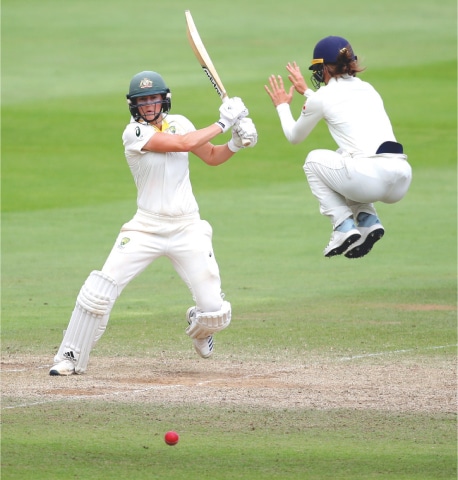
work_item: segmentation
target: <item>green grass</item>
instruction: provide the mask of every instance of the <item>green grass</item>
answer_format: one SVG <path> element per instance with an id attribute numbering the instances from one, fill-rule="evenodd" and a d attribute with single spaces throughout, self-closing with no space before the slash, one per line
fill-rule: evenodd
<path id="1" fill-rule="evenodd" d="M 346 410 L 324 411 L 279 411 L 274 415 L 262 409 L 193 407 L 178 409 L 163 405 L 153 411 L 140 404 L 119 405 L 96 402 L 74 402 L 70 401 L 21 410 L 14 410 L 5 421 L 4 432 L 10 441 L 4 447 L 4 472 L 7 479 L 41 478 L 96 478 L 100 480 L 113 478 L 131 480 L 172 478 L 181 479 L 246 479 L 251 478 L 320 480 L 342 478 L 357 480 L 392 478 L 399 480 L 416 478 L 445 479 L 453 478 L 455 455 L 453 446 L 454 424 L 448 416 L 355 412 Z M 163 435 L 170 428 L 176 428 L 181 434 L 179 444 L 173 448 L 164 446 Z M 71 447 L 69 443 L 69 431 L 61 428 L 63 414 L 67 425 L 78 425 L 71 432 Z M 36 476 L 36 465 L 40 465 L 40 477 Z M 24 426 L 22 431 L 14 428 L 14 424 Z"/>
<path id="2" fill-rule="evenodd" d="M 414 363 L 421 359 L 453 361 L 456 350 L 456 148 L 456 3 L 449 0 L 440 3 L 389 0 L 381 4 L 359 0 L 310 3 L 288 0 L 262 9 L 257 2 L 212 3 L 199 0 L 137 5 L 120 1 L 77 2 L 6 0 L 2 1 L 2 356 L 9 358 L 26 354 L 53 356 L 82 282 L 90 271 L 101 267 L 120 227 L 135 212 L 135 188 L 123 155 L 121 133 L 129 117 L 125 97 L 131 76 L 145 68 L 160 71 L 172 90 L 173 112 L 186 115 L 200 128 L 216 120 L 219 100 L 192 54 L 184 31 L 184 10 L 189 7 L 229 94 L 242 96 L 259 131 L 257 148 L 240 152 L 228 164 L 212 169 L 192 157 L 191 176 L 202 215 L 214 227 L 214 245 L 223 280 L 223 288 L 234 309 L 234 321 L 218 342 L 218 355 L 248 360 L 301 362 L 402 350 L 402 358 Z M 184 407 L 72 400 L 3 409 L 2 479 L 113 478 L 259 479 L 344 479 L 431 480 L 456 478 L 456 428 L 455 415 L 346 410 L 218 408 L 204 404 Z M 360 76 L 374 84 L 383 96 L 397 136 L 404 145 L 415 174 L 407 197 L 396 205 L 376 205 L 387 234 L 365 260 L 325 259 L 321 255 L 331 229 L 309 190 L 302 169 L 304 158 L 314 148 L 336 148 L 323 124 L 302 145 L 288 145 L 281 132 L 277 115 L 262 87 L 271 73 L 286 75 L 285 63 L 296 59 L 306 72 L 315 42 L 329 33 L 348 37 L 367 70 Z M 161 259 L 128 286 L 113 310 L 108 330 L 92 355 L 101 356 L 160 354 L 162 350 L 180 353 L 190 346 L 183 332 L 183 314 L 192 299 L 169 263 Z M 169 428 L 176 428 L 183 437 L 176 448 L 165 447 L 161 436 Z M 293 107 L 298 116 L 302 99 L 294 98 Z"/>
<path id="3" fill-rule="evenodd" d="M 231 349 L 243 351 L 252 340 L 253 328 L 257 335 L 272 335 L 283 342 L 282 334 L 295 337 L 289 348 L 301 351 L 305 336 L 310 348 L 326 348 L 337 335 L 344 348 L 376 350 L 381 347 L 396 350 L 430 345 L 433 337 L 436 345 L 449 344 L 455 333 L 456 312 L 452 310 L 420 310 L 423 305 L 455 306 L 456 284 L 456 253 L 453 242 L 443 240 L 456 238 L 456 224 L 446 215 L 435 215 L 436 206 L 429 201 L 440 188 L 445 205 L 453 203 L 454 191 L 450 178 L 454 170 L 443 167 L 439 170 L 422 169 L 417 173 L 411 191 L 401 204 L 378 206 L 387 232 L 383 242 L 363 261 L 329 260 L 322 257 L 321 251 L 329 236 L 329 227 L 326 220 L 319 217 L 314 199 L 306 189 L 305 181 L 285 183 L 266 189 L 258 187 L 198 193 L 202 214 L 214 227 L 214 245 L 222 274 L 223 288 L 236 313 L 238 327 L 225 332 Z M 30 344 L 22 345 L 21 350 L 49 350 L 49 328 L 55 332 L 55 343 L 60 337 L 62 318 L 67 318 L 75 296 L 90 270 L 100 268 L 111 246 L 120 225 L 131 216 L 135 208 L 131 201 L 83 207 L 3 214 L 3 249 L 9 254 L 3 258 L 3 298 L 3 347 L 14 350 L 28 335 Z M 161 259 L 128 286 L 113 310 L 111 325 L 120 334 L 109 342 L 118 342 L 120 348 L 131 349 L 131 344 L 122 347 L 124 337 L 134 328 L 134 342 L 150 316 L 160 322 L 164 311 L 172 318 L 180 319 L 190 300 L 188 291 L 168 262 Z M 165 321 L 160 339 L 173 345 L 175 338 L 169 335 L 170 325 Z M 419 210 L 426 215 L 429 233 L 423 237 L 424 225 L 418 222 Z M 307 329 L 297 332 L 298 323 L 306 317 Z M 39 323 L 48 329 L 30 330 L 30 322 Z M 45 264 L 52 273 L 51 280 L 44 272 Z M 352 345 L 355 334 L 359 337 L 359 345 Z M 175 321 L 174 328 L 181 329 L 181 321 Z M 405 304 L 411 304 L 413 309 L 402 309 Z M 418 325 L 423 327 L 412 336 Z M 415 249 L 410 248 L 415 238 Z"/>

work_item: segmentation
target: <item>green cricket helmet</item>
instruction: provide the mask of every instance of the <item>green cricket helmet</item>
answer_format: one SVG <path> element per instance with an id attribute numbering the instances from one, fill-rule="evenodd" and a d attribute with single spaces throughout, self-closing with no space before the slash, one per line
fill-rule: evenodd
<path id="1" fill-rule="evenodd" d="M 144 71 L 135 75 L 130 82 L 129 92 L 126 96 L 130 112 L 134 119 L 137 121 L 141 118 L 148 123 L 146 119 L 141 116 L 138 109 L 137 98 L 147 96 L 160 94 L 162 97 L 162 106 L 161 111 L 153 121 L 156 120 L 161 113 L 166 114 L 171 110 L 171 94 L 170 90 L 166 85 L 161 75 L 156 72 L 150 71 Z"/>

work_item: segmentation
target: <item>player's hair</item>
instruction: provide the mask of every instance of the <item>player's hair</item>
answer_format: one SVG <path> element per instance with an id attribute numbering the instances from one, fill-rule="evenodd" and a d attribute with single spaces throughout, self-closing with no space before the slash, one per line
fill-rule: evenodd
<path id="1" fill-rule="evenodd" d="M 356 74 L 365 70 L 365 68 L 360 66 L 357 59 L 354 55 L 349 44 L 348 46 L 340 49 L 335 63 L 326 63 L 327 68 L 329 73 L 332 77 L 339 77 L 345 75 L 356 76 Z"/>

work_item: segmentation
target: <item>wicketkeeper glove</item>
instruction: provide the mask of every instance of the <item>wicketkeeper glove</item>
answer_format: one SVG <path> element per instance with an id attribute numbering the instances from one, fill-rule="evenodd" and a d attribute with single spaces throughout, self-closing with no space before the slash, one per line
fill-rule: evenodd
<path id="1" fill-rule="evenodd" d="M 248 115 L 248 110 L 245 106 L 242 100 L 238 97 L 228 98 L 219 108 L 220 115 L 220 119 L 215 123 L 221 127 L 223 133 L 228 131 L 237 121 L 242 119 Z"/>
<path id="2" fill-rule="evenodd" d="M 228 143 L 228 148 L 234 153 L 243 148 L 253 147 L 256 145 L 258 136 L 256 128 L 253 122 L 250 118 L 246 117 L 236 123 L 232 129 L 232 137 Z"/>

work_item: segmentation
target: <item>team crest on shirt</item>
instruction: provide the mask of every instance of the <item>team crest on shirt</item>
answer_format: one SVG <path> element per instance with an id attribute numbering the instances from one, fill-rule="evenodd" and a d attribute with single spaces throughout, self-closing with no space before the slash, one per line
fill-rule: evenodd
<path id="1" fill-rule="evenodd" d="M 119 250 L 120 249 L 123 249 L 127 244 L 128 243 L 130 242 L 130 238 L 128 237 L 123 237 L 118 245 Z"/>
<path id="2" fill-rule="evenodd" d="M 141 133 L 141 131 L 140 127 L 137 126 L 135 130 L 135 133 L 137 137 L 140 137 Z"/>

